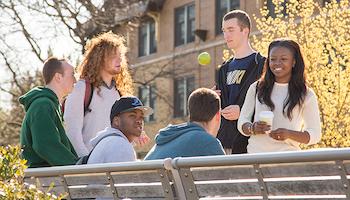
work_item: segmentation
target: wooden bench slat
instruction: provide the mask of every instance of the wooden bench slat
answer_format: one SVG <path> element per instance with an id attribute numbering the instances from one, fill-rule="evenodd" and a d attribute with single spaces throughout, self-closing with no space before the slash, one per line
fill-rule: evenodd
<path id="1" fill-rule="evenodd" d="M 312 181 L 289 181 L 267 182 L 266 183 L 268 189 L 269 195 L 275 196 L 282 195 L 345 195 L 345 190 L 340 180 L 314 180 Z M 198 193 L 200 197 L 209 196 L 215 196 L 215 195 L 228 197 L 235 196 L 251 196 L 260 195 L 259 183 L 255 182 L 229 183 L 229 180 L 227 183 L 211 181 L 207 184 L 205 184 L 205 181 L 200 181 L 200 185 L 196 181 L 196 186 Z"/>
<path id="2" fill-rule="evenodd" d="M 143 197 L 152 198 L 150 197 L 159 198 L 164 197 L 163 190 L 160 186 L 136 186 L 134 187 L 117 187 L 117 190 L 119 197 L 126 198 L 139 198 Z M 90 198 L 99 197 L 108 198 L 108 197 L 112 198 L 113 196 L 109 186 L 105 185 L 90 185 L 83 188 L 70 188 L 69 190 L 72 198 Z"/>
<path id="3" fill-rule="evenodd" d="M 334 162 L 329 162 L 325 163 L 301 163 L 275 164 L 261 165 L 260 167 L 262 171 L 264 177 L 284 177 L 307 176 L 320 176 L 339 175 L 339 171 L 337 167 Z M 217 167 L 191 168 L 192 173 L 194 180 L 200 181 L 203 180 L 214 180 L 237 179 L 243 179 L 256 178 L 255 172 L 252 166 L 229 166 L 227 167 Z M 350 164 L 347 165 L 350 167 Z"/>
<path id="4" fill-rule="evenodd" d="M 149 172 L 132 172 L 124 173 L 118 174 L 120 173 L 111 173 L 115 183 L 142 183 L 146 181 L 147 182 L 158 182 L 160 181 L 160 177 L 157 171 L 153 171 Z M 89 176 L 85 175 L 86 174 L 77 175 L 73 175 L 65 176 L 68 185 L 87 184 L 108 184 L 109 182 L 107 178 L 107 175 L 103 173 L 99 173 L 97 174 L 89 174 Z"/>
<path id="5" fill-rule="evenodd" d="M 56 186 L 52 188 L 46 187 L 40 187 L 39 189 L 44 192 L 49 192 L 49 193 L 57 195 L 64 194 L 66 193 L 63 186 Z"/>
<path id="6" fill-rule="evenodd" d="M 339 197 L 332 195 L 309 195 L 311 196 L 306 195 L 304 196 L 293 196 L 293 198 L 291 199 L 296 200 L 327 200 L 331 199 L 332 200 L 346 200 L 346 196 L 345 195 L 341 195 L 341 197 Z M 274 196 L 273 199 L 276 200 L 287 200 L 285 199 L 290 198 L 292 197 L 284 196 Z"/>
<path id="7" fill-rule="evenodd" d="M 350 173 L 350 161 L 344 161 L 344 164 L 346 169 L 349 175 Z M 350 154 L 350 153 L 349 152 L 349 154 Z"/>
<path id="8" fill-rule="evenodd" d="M 160 178 L 158 172 L 154 171 L 155 172 L 139 173 L 134 174 L 130 173 L 128 174 L 122 173 L 124 174 L 115 174 L 111 176 L 114 178 L 115 183 L 141 183 L 146 181 L 147 182 L 159 182 Z M 90 174 L 87 176 L 86 174 L 72 175 L 65 176 L 66 181 L 69 186 L 71 185 L 92 184 L 109 184 L 106 174 L 102 173 L 96 173 L 94 174 Z M 53 183 L 57 186 L 58 186 L 62 185 L 60 177 L 40 177 L 38 179 L 41 186 L 48 186 L 52 183 Z M 26 182 L 33 184 L 37 183 L 36 182 L 36 179 L 25 178 Z"/>
<path id="9" fill-rule="evenodd" d="M 213 167 L 197 168 L 193 168 L 191 169 L 194 180 L 200 181 L 203 180 L 223 180 L 232 178 L 233 179 L 244 179 L 255 178 L 255 173 L 253 167 L 254 166 L 232 166 L 228 167 Z"/>
<path id="10" fill-rule="evenodd" d="M 164 193 L 162 187 L 159 185 L 151 185 L 146 186 L 142 186 L 124 187 L 117 187 L 117 191 L 119 196 L 123 198 L 143 198 L 141 197 L 150 198 L 164 198 Z M 114 198 L 111 191 L 109 185 L 82 185 L 80 186 L 69 187 L 69 191 L 71 198 L 94 198 L 98 197 L 105 198 Z M 49 191 L 49 188 L 50 187 L 42 187 L 41 190 L 44 191 L 48 191 L 53 194 L 57 194 L 56 195 L 65 193 L 63 186 L 58 186 L 53 188 Z"/>
<path id="11" fill-rule="evenodd" d="M 196 185 L 197 190 L 200 197 L 211 196 L 220 196 L 224 197 L 237 196 L 253 196 L 260 195 L 260 191 L 259 186 L 257 182 L 252 182 L 254 183 L 236 183 L 238 184 L 222 183 L 208 184 Z"/>
<path id="12" fill-rule="evenodd" d="M 98 184 L 109 184 L 107 177 L 108 176 L 104 173 L 95 173 L 93 174 L 89 174 L 88 176 L 85 174 L 71 175 L 65 176 L 66 181 L 69 186 L 75 185 L 79 185 Z"/>
<path id="13" fill-rule="evenodd" d="M 266 183 L 270 195 L 284 195 L 288 194 L 288 195 L 292 194 L 297 195 L 340 195 L 345 194 L 345 191 L 343 186 L 340 180 L 324 180 L 320 181 L 298 181 L 288 182 L 290 181 L 282 182 L 268 182 Z"/>
<path id="14" fill-rule="evenodd" d="M 38 187 L 47 187 L 51 185 L 52 182 L 54 185 L 55 186 L 60 186 L 62 185 L 61 178 L 59 177 L 40 177 L 38 178 L 29 179 L 27 178 L 26 177 L 25 182 L 35 185 Z"/>
<path id="15" fill-rule="evenodd" d="M 310 163 L 306 162 L 308 163 L 298 163 L 278 164 L 260 165 L 260 167 L 264 177 L 297 177 L 302 176 L 300 177 L 307 176 L 330 176 L 339 175 L 339 171 L 337 167 L 334 162 L 318 163 Z"/>
<path id="16" fill-rule="evenodd" d="M 114 178 L 115 183 L 126 183 L 130 182 L 135 183 L 154 182 L 160 182 L 160 176 L 157 171 L 153 171 L 155 172 L 140 173 L 128 174 L 116 174 L 111 176 Z"/>
<path id="17" fill-rule="evenodd" d="M 321 200 L 330 200 L 328 199 L 335 200 L 346 200 L 346 196 L 342 195 L 338 197 L 339 196 L 329 195 L 305 195 L 301 196 L 292 196 L 294 197 L 286 196 L 269 196 L 270 198 L 272 197 L 273 199 L 274 200 L 284 200 L 288 199 L 299 200 L 316 200 L 314 199 Z M 235 200 L 233 199 L 242 200 L 248 199 L 251 200 L 260 200 L 264 198 L 261 196 L 245 196 L 243 195 L 239 197 L 221 197 L 218 195 L 214 196 L 211 196 L 201 197 L 200 200 L 228 200 L 226 199 Z"/>

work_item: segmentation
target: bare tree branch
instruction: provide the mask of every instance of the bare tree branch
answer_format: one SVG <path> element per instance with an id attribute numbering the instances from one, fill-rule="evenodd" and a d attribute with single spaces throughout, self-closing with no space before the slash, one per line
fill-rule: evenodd
<path id="1" fill-rule="evenodd" d="M 11 96 L 15 96 L 17 95 L 13 92 L 0 86 L 0 91 L 10 94 Z"/>
<path id="2" fill-rule="evenodd" d="M 16 11 L 15 4 L 12 2 L 14 1 L 9 2 L 11 3 L 10 8 L 14 15 L 15 15 L 14 19 L 20 26 L 26 39 L 32 48 L 33 53 L 35 54 L 40 61 L 44 62 L 44 60 L 41 56 L 41 49 L 39 45 L 38 45 L 36 41 L 31 35 L 25 26 L 21 17 L 17 10 Z"/>
<path id="3" fill-rule="evenodd" d="M 155 73 L 150 72 L 151 76 L 152 77 L 148 79 L 143 81 L 137 80 L 134 81 L 134 83 L 141 85 L 148 85 L 153 82 L 158 78 L 163 78 L 168 76 L 174 74 L 174 71 L 169 69 L 169 65 L 173 62 L 172 60 L 158 67 L 157 65 L 157 69 L 161 69 Z"/>
<path id="4" fill-rule="evenodd" d="M 4 60 L 7 67 L 10 71 L 11 72 L 13 81 L 16 86 L 17 87 L 18 87 L 21 92 L 22 93 L 26 92 L 25 91 L 21 85 L 18 81 L 17 79 L 18 75 L 17 74 L 10 63 L 4 52 L 0 51 L 0 53 L 2 56 Z"/>

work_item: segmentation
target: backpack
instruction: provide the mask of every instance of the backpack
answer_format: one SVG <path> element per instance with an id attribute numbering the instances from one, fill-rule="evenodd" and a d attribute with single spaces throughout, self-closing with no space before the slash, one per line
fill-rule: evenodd
<path id="1" fill-rule="evenodd" d="M 114 133 L 111 133 L 104 135 L 97 143 L 94 147 L 90 152 L 89 154 L 81 157 L 77 160 L 76 165 L 80 165 L 87 164 L 88 161 L 91 154 L 97 145 L 105 138 L 111 136 L 118 136 L 122 137 L 121 136 Z"/>
<path id="2" fill-rule="evenodd" d="M 262 75 L 263 70 L 266 58 L 262 56 L 258 51 L 257 54 L 255 56 L 255 63 L 257 64 L 258 68 L 258 76 L 260 76 Z M 261 77 L 257 77 L 259 78 Z"/>
<path id="3" fill-rule="evenodd" d="M 84 103 L 84 115 L 85 115 L 89 112 L 91 112 L 91 109 L 89 107 L 93 96 L 93 92 L 94 88 L 91 82 L 87 79 L 85 79 L 85 86 Z M 61 108 L 63 114 L 65 110 L 65 107 L 66 99 L 64 99 Z"/>

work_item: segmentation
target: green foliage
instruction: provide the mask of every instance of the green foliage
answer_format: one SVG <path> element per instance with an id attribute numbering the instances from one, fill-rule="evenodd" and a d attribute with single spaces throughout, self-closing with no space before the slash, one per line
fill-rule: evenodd
<path id="1" fill-rule="evenodd" d="M 26 168 L 26 164 L 25 166 L 26 161 L 20 158 L 21 150 L 19 146 L 5 146 L 7 147 L 0 146 L 0 200 L 49 200 L 62 199 L 64 196 L 56 196 L 49 193 L 46 193 L 39 190 L 33 185 L 30 185 L 23 182 L 24 176 L 24 171 Z"/>

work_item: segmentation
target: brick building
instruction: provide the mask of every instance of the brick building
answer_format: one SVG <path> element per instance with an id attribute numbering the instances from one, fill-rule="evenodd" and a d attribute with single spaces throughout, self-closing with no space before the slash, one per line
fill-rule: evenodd
<path id="1" fill-rule="evenodd" d="M 195 89 L 201 87 L 206 87 L 210 88 L 214 86 L 216 70 L 223 61 L 223 51 L 226 47 L 221 30 L 221 21 L 224 14 L 230 10 L 239 9 L 246 11 L 252 17 L 252 34 L 258 34 L 253 18 L 253 14 L 259 17 L 259 10 L 266 2 L 269 9 L 273 9 L 272 0 L 154 0 L 150 0 L 142 9 L 141 20 L 136 22 L 129 22 L 120 26 L 117 31 L 121 32 L 126 36 L 129 49 L 128 57 L 135 81 L 136 93 L 145 104 L 154 108 L 155 113 L 146 119 L 146 133 L 153 139 L 158 130 L 170 123 L 175 123 L 186 121 L 187 117 L 186 101 L 190 93 Z M 197 61 L 198 54 L 204 51 L 208 52 L 212 59 L 210 64 L 206 66 L 200 66 Z M 139 150 L 139 152 L 147 152 L 153 143 Z M 324 3 L 328 0 L 320 0 L 319 3 Z"/>

